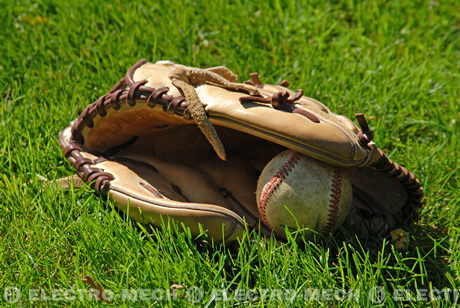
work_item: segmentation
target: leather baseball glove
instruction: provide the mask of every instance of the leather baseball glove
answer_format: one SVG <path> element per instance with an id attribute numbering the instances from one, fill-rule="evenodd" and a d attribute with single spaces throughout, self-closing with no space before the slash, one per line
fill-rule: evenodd
<path id="1" fill-rule="evenodd" d="M 389 231 L 415 217 L 423 195 L 421 185 L 414 175 L 401 166 L 391 161 L 372 141 L 372 134 L 363 115 L 357 114 L 358 127 L 348 118 L 333 113 L 321 103 L 304 95 L 302 90 L 294 92 L 287 88 L 289 82 L 283 81 L 279 85 L 261 84 L 257 74 L 251 74 L 251 80 L 239 84 L 235 74 L 225 67 L 202 69 L 184 66 L 167 61 L 152 63 L 140 59 L 110 91 L 88 106 L 72 124 L 60 133 L 60 144 L 65 156 L 77 171 L 79 177 L 110 198 L 134 220 L 159 226 L 165 218 L 174 220 L 190 228 L 192 234 L 199 234 L 202 226 L 214 240 L 232 240 L 241 236 L 245 228 L 258 228 L 264 233 L 269 233 L 260 222 L 255 194 L 258 176 L 266 164 L 281 151 L 290 149 L 341 168 L 350 174 L 353 188 L 353 200 L 352 209 L 346 220 L 345 227 L 353 232 L 386 235 Z"/>

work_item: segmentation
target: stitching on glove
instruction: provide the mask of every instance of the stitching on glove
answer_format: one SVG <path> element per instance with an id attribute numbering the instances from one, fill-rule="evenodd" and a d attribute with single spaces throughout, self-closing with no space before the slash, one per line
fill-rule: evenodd
<path id="1" fill-rule="evenodd" d="M 276 109 L 299 114 L 307 118 L 311 121 L 315 123 L 320 123 L 319 118 L 315 115 L 307 110 L 295 107 L 294 103 L 300 99 L 303 95 L 304 91 L 300 88 L 292 98 L 289 97 L 289 93 L 286 91 L 282 91 L 274 93 L 271 97 L 249 96 L 244 96 L 239 99 L 241 103 L 246 103 L 250 102 L 255 103 L 269 104 L 275 109 Z"/>
<path id="2" fill-rule="evenodd" d="M 92 160 L 85 158 L 81 155 L 81 147 L 74 143 L 70 143 L 70 144 L 64 147 L 64 153 L 69 162 L 70 162 L 77 171 L 79 175 L 84 181 L 91 182 L 92 187 L 97 190 L 103 193 L 107 192 L 110 186 L 110 181 L 114 179 L 113 175 L 109 173 L 105 172 L 101 169 L 90 166 L 94 164 Z"/>
<path id="3" fill-rule="evenodd" d="M 259 76 L 260 75 L 256 72 L 248 74 L 250 75 L 251 83 L 248 83 L 255 86 L 258 88 L 263 88 L 264 86 L 260 80 Z"/>
<path id="4" fill-rule="evenodd" d="M 281 109 L 284 105 L 288 105 L 292 104 L 301 98 L 304 92 L 302 89 L 298 89 L 293 98 L 289 97 L 289 93 L 286 91 L 282 91 L 274 93 L 271 97 L 264 97 L 253 95 L 248 96 L 244 96 L 239 99 L 241 103 L 256 102 L 266 104 L 270 104 L 276 109 Z"/>
<path id="5" fill-rule="evenodd" d="M 410 172 L 405 168 L 394 162 L 380 149 L 377 149 L 380 158 L 373 164 L 371 166 L 390 177 L 394 178 L 396 180 L 404 186 L 408 194 L 408 200 L 405 207 L 401 215 L 402 219 L 410 220 L 414 219 L 417 214 L 418 210 L 422 204 L 423 194 L 423 189 L 419 181 L 414 174 Z"/>
<path id="6" fill-rule="evenodd" d="M 129 84 L 135 83 L 134 82 L 134 72 L 141 66 L 148 62 L 148 60 L 144 58 L 142 58 L 126 72 L 125 79 Z"/>
<path id="7" fill-rule="evenodd" d="M 370 165 L 377 169 L 377 170 L 394 179 L 404 186 L 408 194 L 408 201 L 406 202 L 406 206 L 401 214 L 402 219 L 413 220 L 417 214 L 418 210 L 422 204 L 423 194 L 423 189 L 419 181 L 414 174 L 390 159 L 382 150 L 372 145 L 373 133 L 370 129 L 365 116 L 361 113 L 357 113 L 355 116 L 361 128 L 361 132 L 359 132 L 357 136 L 359 144 L 364 147 L 371 148 L 374 152 L 376 149 L 380 158 L 374 163 Z M 363 164 L 365 165 L 373 155 L 368 155 L 368 160 Z"/>
<path id="8" fill-rule="evenodd" d="M 357 134 L 357 138 L 358 142 L 362 147 L 366 147 L 367 148 L 369 143 L 372 141 L 374 136 L 368 125 L 367 121 L 363 113 L 356 113 L 355 116 L 361 129 L 361 131 Z"/>
<path id="9" fill-rule="evenodd" d="M 176 99 L 175 102 L 173 97 L 165 94 L 168 90 L 164 88 L 156 89 L 142 86 L 147 82 L 142 80 L 129 89 L 119 89 L 126 83 L 122 80 L 108 93 L 97 100 L 84 109 L 79 118 L 73 122 L 71 130 L 71 137 L 68 145 L 64 147 L 64 154 L 78 172 L 81 178 L 85 180 L 91 179 L 92 184 L 94 188 L 101 192 L 106 193 L 110 186 L 110 181 L 114 179 L 113 175 L 96 168 L 89 166 L 94 163 L 81 155 L 82 147 L 79 145 L 84 145 L 84 139 L 82 135 L 82 131 L 85 125 L 90 128 L 94 127 L 94 123 L 93 119 L 97 116 L 106 116 L 108 108 L 120 109 L 122 102 L 133 106 L 138 101 L 144 101 L 151 107 L 157 104 L 162 104 L 164 110 L 169 110 L 171 104 L 175 114 L 182 115 L 186 114 L 186 110 L 187 106 L 183 99 Z M 120 150 L 118 146 L 116 150 Z"/>

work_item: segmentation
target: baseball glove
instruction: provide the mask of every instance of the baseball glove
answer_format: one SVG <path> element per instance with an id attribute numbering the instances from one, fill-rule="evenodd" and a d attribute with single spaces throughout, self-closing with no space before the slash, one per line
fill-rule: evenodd
<path id="1" fill-rule="evenodd" d="M 319 101 L 303 96 L 303 90 L 294 92 L 287 88 L 289 82 L 283 81 L 279 85 L 261 84 L 257 74 L 251 74 L 251 80 L 239 84 L 235 74 L 225 67 L 202 69 L 184 66 L 167 61 L 150 63 L 143 59 L 128 70 L 126 75 L 110 91 L 88 106 L 72 124 L 60 133 L 60 144 L 66 158 L 75 168 L 80 178 L 102 193 L 106 194 L 126 213 L 135 220 L 160 226 L 166 217 L 190 228 L 192 234 L 199 234 L 204 229 L 215 240 L 232 240 L 240 237 L 245 229 L 258 228 L 265 234 L 270 232 L 260 222 L 255 194 L 258 177 L 266 164 L 277 154 L 287 149 L 293 150 L 330 164 L 341 167 L 350 174 L 353 188 L 353 207 L 346 220 L 345 227 L 353 232 L 385 235 L 399 225 L 415 218 L 421 203 L 423 193 L 419 180 L 403 167 L 391 161 L 372 141 L 372 134 L 363 115 L 357 114 L 358 127 L 348 118 L 333 113 Z"/>

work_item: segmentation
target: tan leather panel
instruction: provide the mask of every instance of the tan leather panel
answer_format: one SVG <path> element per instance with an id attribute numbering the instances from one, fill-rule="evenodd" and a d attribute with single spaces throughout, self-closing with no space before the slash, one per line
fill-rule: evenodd
<path id="1" fill-rule="evenodd" d="M 94 127 L 92 128 L 85 126 L 82 132 L 85 141 L 85 145 L 88 149 L 101 151 L 121 144 L 129 140 L 134 136 L 149 135 L 153 135 L 158 132 L 168 129 L 177 125 L 181 125 L 193 122 L 164 112 L 159 106 L 154 108 L 149 107 L 146 103 L 137 103 L 134 107 L 127 104 L 122 104 L 120 110 L 109 109 L 105 117 L 97 116 L 94 119 Z"/>
<path id="2" fill-rule="evenodd" d="M 244 227 L 244 220 L 232 211 L 223 207 L 211 204 L 187 202 L 182 195 L 177 193 L 172 187 L 170 182 L 161 175 L 141 167 L 137 168 L 137 172 L 134 171 L 135 166 L 124 163 L 123 164 L 111 161 L 104 161 L 94 166 L 114 175 L 115 179 L 111 183 L 109 195 L 120 207 L 124 211 L 129 213 L 130 217 L 142 222 L 160 225 L 161 220 L 161 216 L 170 217 L 191 227 L 193 234 L 196 235 L 199 231 L 197 223 L 201 223 L 209 232 L 212 237 L 216 239 L 222 239 L 222 232 L 227 238 L 235 233 L 237 229 Z M 201 189 L 209 183 L 202 183 L 199 193 L 205 194 Z M 152 192 L 152 190 L 158 192 L 160 196 Z M 212 188 L 207 188 L 208 193 Z M 210 201 L 212 196 L 207 196 Z M 159 161 L 155 161 L 156 167 Z M 169 171 L 173 173 L 174 169 Z"/>
<path id="3" fill-rule="evenodd" d="M 366 159 L 368 153 L 360 147 L 355 140 L 354 132 L 347 127 L 341 127 L 334 120 L 335 114 L 330 113 L 316 114 L 322 123 L 315 123 L 301 115 L 277 110 L 263 105 L 251 103 L 245 104 L 235 104 L 243 94 L 236 92 L 229 92 L 222 88 L 209 85 L 202 85 L 197 87 L 197 91 L 201 99 L 206 101 L 208 105 L 206 109 L 213 124 L 231 128 L 269 140 L 300 152 L 330 163 L 343 166 L 358 165 Z M 314 102 L 307 101 L 306 104 L 321 108 Z"/>
<path id="4" fill-rule="evenodd" d="M 125 191 L 120 191 L 115 187 L 109 191 L 110 198 L 116 202 L 122 211 L 129 214 L 131 218 L 142 223 L 149 223 L 160 226 L 169 219 L 173 220 L 179 225 L 182 223 L 189 228 L 192 234 L 196 236 L 200 234 L 200 223 L 209 236 L 215 240 L 221 240 L 225 239 L 230 241 L 240 237 L 244 230 L 243 224 L 236 223 L 232 217 L 210 211 L 190 208 L 172 207 L 173 203 L 169 202 L 167 203 L 156 200 L 143 200 L 137 198 L 129 192 Z M 189 207 L 191 204 L 187 204 Z"/>
<path id="5" fill-rule="evenodd" d="M 251 163 L 242 159 L 232 157 L 229 161 L 222 161 L 218 158 L 204 159 L 197 163 L 192 165 L 188 165 L 175 161 L 166 161 L 158 159 L 150 155 L 130 149 L 129 151 L 122 151 L 117 156 L 148 164 L 153 167 L 159 172 L 155 176 L 175 185 L 181 191 L 181 195 L 177 198 L 177 192 L 173 195 L 170 190 L 158 189 L 168 198 L 196 203 L 221 206 L 232 211 L 245 218 L 248 223 L 252 225 L 258 223 L 258 213 L 255 195 L 254 196 L 258 175 Z M 151 176 L 152 171 L 144 168 L 125 163 L 132 171 L 137 172 L 140 177 L 146 180 L 154 187 L 158 186 L 157 182 L 153 181 L 147 177 Z M 221 191 L 225 188 L 225 192 Z"/>
<path id="6" fill-rule="evenodd" d="M 217 158 L 205 160 L 200 163 L 197 168 L 209 176 L 213 182 L 220 187 L 224 188 L 230 193 L 231 193 L 236 201 L 230 204 L 230 209 L 231 209 L 240 215 L 246 217 L 247 222 L 253 225 L 258 222 L 252 218 L 258 218 L 259 216 L 255 194 L 258 175 L 249 161 L 232 157 L 227 161 L 222 161 Z"/>
<path id="7" fill-rule="evenodd" d="M 145 85 L 154 88 L 158 88 L 167 87 L 171 90 L 167 93 L 175 97 L 182 95 L 180 93 L 172 83 L 169 77 L 172 70 L 172 65 L 165 63 L 161 64 L 155 63 L 146 63 L 134 72 L 134 81 L 146 80 L 149 82 Z"/>
<path id="8" fill-rule="evenodd" d="M 202 102 L 206 104 L 206 110 L 212 123 L 217 126 L 222 126 L 238 130 L 276 143 L 335 165 L 346 166 L 360 165 L 365 162 L 369 154 L 367 150 L 359 146 L 356 140 L 357 126 L 345 117 L 331 113 L 322 103 L 307 97 L 303 97 L 297 102 L 296 106 L 315 114 L 321 123 L 315 123 L 302 115 L 275 109 L 268 105 L 252 103 L 240 103 L 238 99 L 248 94 L 228 90 L 221 87 L 206 84 L 196 86 L 197 92 Z M 159 107 L 151 108 L 144 103 L 140 102 L 133 107 L 123 103 L 121 110 L 110 109 L 106 117 L 96 116 L 94 120 L 95 126 L 91 129 L 85 127 L 82 132 L 87 148 L 94 150 L 102 150 L 122 144 L 134 136 L 147 135 L 153 135 L 174 125 L 179 125 L 193 122 L 165 112 Z M 134 72 L 135 81 L 146 79 L 149 81 L 148 86 L 159 88 L 166 86 L 172 89 L 172 85 L 168 77 L 173 65 L 146 63 Z M 274 93 L 283 90 L 293 92 L 281 86 L 271 85 L 266 85 L 260 91 L 264 96 L 269 97 Z"/>
<path id="9" fill-rule="evenodd" d="M 331 113 L 325 105 L 311 98 L 303 97 L 297 102 L 296 106 L 311 112 L 320 119 L 320 123 L 314 123 L 302 115 L 278 110 L 271 107 L 252 103 L 241 104 L 238 99 L 248 94 L 228 90 L 221 87 L 206 84 L 196 85 L 197 92 L 202 102 L 206 104 L 206 109 L 213 124 L 220 125 L 258 136 L 335 165 L 348 166 L 360 165 L 365 161 L 369 154 L 366 150 L 359 146 L 356 140 L 357 127 L 354 123 L 345 117 Z M 172 86 L 168 77 L 175 64 L 168 63 L 159 64 L 146 63 L 137 69 L 134 74 L 134 81 L 146 79 L 149 86 L 157 87 Z M 270 97 L 275 93 L 281 91 L 287 91 L 293 95 L 292 91 L 287 88 L 277 85 L 264 85 L 264 89 L 258 89 L 263 96 Z"/>

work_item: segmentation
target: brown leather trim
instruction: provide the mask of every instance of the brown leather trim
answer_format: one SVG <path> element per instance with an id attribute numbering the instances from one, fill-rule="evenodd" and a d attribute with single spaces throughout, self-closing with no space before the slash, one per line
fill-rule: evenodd
<path id="1" fill-rule="evenodd" d="M 279 81 L 279 85 L 284 87 L 288 87 L 290 85 L 289 81 L 285 80 L 284 78 L 280 83 Z"/>
<path id="2" fill-rule="evenodd" d="M 252 84 L 253 84 L 258 88 L 263 88 L 263 85 L 261 81 L 260 82 L 259 74 L 257 72 L 249 73 L 250 77 Z"/>
<path id="3" fill-rule="evenodd" d="M 274 93 L 271 97 L 263 97 L 258 95 L 244 96 L 239 98 L 241 103 L 246 103 L 250 102 L 253 103 L 270 104 L 273 108 L 288 111 L 292 111 L 292 105 L 302 97 L 304 92 L 302 89 L 299 89 L 292 98 L 287 90 Z"/>
<path id="4" fill-rule="evenodd" d="M 405 207 L 398 217 L 400 222 L 413 220 L 417 217 L 419 208 L 421 207 L 423 198 L 423 189 L 419 181 L 414 174 L 410 172 L 405 168 L 394 162 L 380 149 L 375 149 L 380 157 L 376 162 L 370 165 L 388 176 L 394 179 L 404 186 L 408 194 L 408 200 Z"/>
<path id="5" fill-rule="evenodd" d="M 95 125 L 93 119 L 97 116 L 103 117 L 107 114 L 107 110 L 111 108 L 116 110 L 120 108 L 122 104 L 127 104 L 133 106 L 138 102 L 145 103 L 151 107 L 158 105 L 165 111 L 181 116 L 189 117 L 188 106 L 183 97 L 173 97 L 166 94 L 169 89 L 165 88 L 156 89 L 144 86 L 146 81 L 133 82 L 132 77 L 137 68 L 147 62 L 144 58 L 128 70 L 126 77 L 122 79 L 106 94 L 100 97 L 93 103 L 87 106 L 80 115 L 73 123 L 71 127 L 71 136 L 68 142 L 63 142 L 63 136 L 60 136 L 60 141 L 61 147 L 67 159 L 77 171 L 80 177 L 86 181 L 90 181 L 96 190 L 106 193 L 110 186 L 110 182 L 114 177 L 112 175 L 92 166 L 95 163 L 85 158 L 81 155 L 85 141 L 82 135 L 82 131 L 85 126 L 91 128 Z M 99 153 L 99 155 L 113 155 L 113 151 L 119 151 L 118 147 L 112 149 L 105 153 Z M 131 85 L 131 87 L 126 88 L 127 85 Z"/>
<path id="6" fill-rule="evenodd" d="M 77 144 L 75 140 L 71 138 L 68 143 L 65 139 L 64 130 L 59 136 L 60 144 L 66 158 L 72 165 L 76 170 L 80 178 L 87 182 L 90 182 L 92 187 L 97 190 L 103 193 L 107 192 L 110 186 L 110 181 L 114 179 L 113 175 L 93 166 L 95 163 L 91 160 L 87 158 L 83 157 L 81 153 L 83 150 L 81 146 Z"/>
<path id="7" fill-rule="evenodd" d="M 188 115 L 187 105 L 183 97 L 177 97 L 175 98 L 167 94 L 166 88 L 160 88 L 158 89 L 142 86 L 143 81 L 140 81 L 133 87 L 122 90 L 117 90 L 112 93 L 108 93 L 86 107 L 76 121 L 72 124 L 72 135 L 77 144 L 84 144 L 84 140 L 81 132 L 85 125 L 91 129 L 94 125 L 94 118 L 99 115 L 105 114 L 109 108 L 118 109 L 121 104 L 128 104 L 134 106 L 137 102 L 144 103 L 151 107 L 153 106 L 160 105 L 164 111 L 181 116 L 187 117 Z"/>
<path id="8" fill-rule="evenodd" d="M 374 136 L 372 131 L 370 129 L 366 119 L 363 113 L 356 113 L 355 116 L 361 129 L 361 130 L 357 135 L 357 140 L 359 144 L 363 147 L 367 147 L 368 144 L 372 141 Z"/>
<path id="9" fill-rule="evenodd" d="M 312 113 L 304 109 L 303 109 L 296 107 L 294 108 L 293 108 L 292 112 L 295 113 L 299 114 L 307 118 L 311 121 L 315 123 L 320 123 L 320 121 L 318 117 Z"/>
<path id="10" fill-rule="evenodd" d="M 153 195 L 154 197 L 164 199 L 165 197 L 155 188 L 149 184 L 147 183 L 139 182 L 139 185 L 145 189 Z"/>
<path id="11" fill-rule="evenodd" d="M 141 59 L 127 71 L 126 76 L 126 80 L 127 86 L 129 86 L 134 83 L 134 76 L 133 78 L 134 73 L 139 67 L 148 62 L 148 60 L 144 58 L 142 59 Z"/>
<path id="12" fill-rule="evenodd" d="M 311 121 L 315 123 L 320 123 L 319 118 L 315 115 L 307 110 L 296 107 L 294 103 L 298 100 L 303 96 L 303 90 L 299 89 L 296 93 L 292 98 L 289 97 L 289 93 L 286 91 L 282 91 L 274 93 L 271 97 L 249 96 L 245 96 L 240 98 L 240 103 L 249 103 L 247 102 L 255 103 L 270 104 L 273 108 L 281 110 L 288 112 L 296 113 L 306 117 Z M 250 83 L 258 86 L 254 81 Z"/>
<path id="13" fill-rule="evenodd" d="M 110 93 L 112 93 L 118 90 L 125 88 L 126 86 L 125 78 L 123 78 L 115 84 L 109 92 Z"/>

